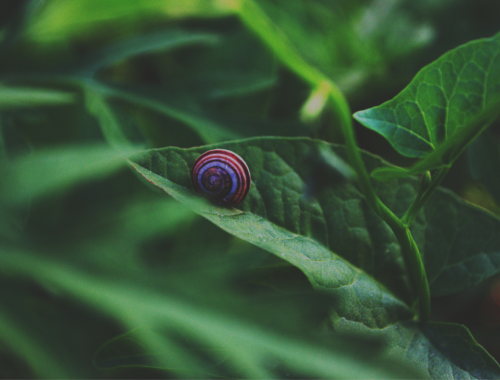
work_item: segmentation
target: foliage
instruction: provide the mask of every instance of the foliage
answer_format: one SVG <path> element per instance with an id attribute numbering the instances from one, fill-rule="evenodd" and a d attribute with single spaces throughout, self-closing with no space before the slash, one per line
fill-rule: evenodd
<path id="1" fill-rule="evenodd" d="M 0 376 L 7 378 L 435 378 L 500 378 L 499 317 L 500 232 L 497 118 L 500 107 L 500 37 L 494 16 L 476 26 L 474 14 L 464 0 L 424 2 L 373 0 L 341 1 L 213 0 L 207 1 L 28 0 L 0 5 L 0 279 L 2 283 L 0 319 Z M 243 157 L 251 170 L 252 184 L 247 199 L 232 209 L 208 202 L 194 193 L 189 172 L 198 155 L 212 148 L 230 149 Z M 449 35 L 450 12 L 470 31 Z M 491 14 L 500 15 L 500 5 L 484 5 Z"/>

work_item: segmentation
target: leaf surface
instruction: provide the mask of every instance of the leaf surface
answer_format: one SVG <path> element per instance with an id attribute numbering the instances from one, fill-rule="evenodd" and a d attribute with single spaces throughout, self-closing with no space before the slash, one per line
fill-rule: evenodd
<path id="1" fill-rule="evenodd" d="M 439 296 L 450 295 L 469 288 L 500 272 L 500 220 L 492 214 L 462 200 L 451 192 L 440 188 L 429 200 L 412 227 L 412 232 L 423 255 L 432 296 Z"/>
<path id="2" fill-rule="evenodd" d="M 484 132 L 481 136 L 470 145 L 469 150 L 469 160 L 472 177 L 476 180 L 481 180 L 485 186 L 498 203 L 500 203 L 500 177 L 498 173 L 498 169 L 500 166 L 500 143 L 496 135 L 488 130 Z"/>
<path id="3" fill-rule="evenodd" d="M 209 205 L 202 206 L 214 211 L 196 211 L 227 231 L 283 257 L 281 252 L 268 246 L 271 242 L 268 238 L 277 230 L 288 240 L 289 233 L 297 241 L 306 241 L 318 257 L 329 257 L 333 252 L 382 283 L 401 299 L 410 302 L 412 295 L 399 244 L 388 226 L 372 212 L 355 186 L 342 180 L 335 171 L 328 172 L 323 163 L 325 151 L 335 152 L 340 158 L 345 158 L 344 148 L 309 139 L 269 138 L 255 138 L 216 146 L 234 150 L 245 159 L 250 169 L 253 183 L 247 198 L 239 207 L 242 211 Z M 411 228 L 424 260 L 433 296 L 438 296 L 455 293 L 475 285 L 500 271 L 500 221 L 491 214 L 461 200 L 449 191 L 439 188 L 419 214 Z M 190 202 L 192 185 L 189 175 L 190 168 L 197 156 L 212 147 L 202 147 L 191 149 L 168 148 L 149 151 L 134 160 L 133 165 L 147 179 L 181 201 Z M 418 181 L 412 177 L 388 182 L 373 182 L 380 198 L 399 216 L 403 215 L 417 194 Z M 382 160 L 365 153 L 362 157 L 370 170 L 387 166 Z M 302 255 L 296 255 L 302 260 L 293 259 L 293 263 L 304 269 Z M 238 218 L 219 218 L 218 215 L 235 214 Z M 173 193 L 172 187 L 180 186 L 181 194 Z"/>
<path id="4" fill-rule="evenodd" d="M 207 147 L 188 149 L 170 148 L 148 151 L 132 159 L 131 163 L 145 178 L 223 229 L 288 261 L 302 270 L 316 288 L 335 295 L 338 299 L 332 319 L 335 330 L 357 332 L 385 339 L 405 350 L 392 352 L 397 357 L 410 357 L 433 356 L 434 343 L 430 342 L 421 327 L 402 323 L 412 318 L 412 313 L 399 298 L 409 301 L 412 297 L 398 243 L 389 228 L 368 208 L 358 190 L 350 183 L 334 181 L 324 185 L 313 194 L 308 192 L 315 161 L 301 159 L 318 151 L 318 147 L 333 148 L 324 142 L 307 139 L 257 138 L 217 145 L 217 147 L 233 150 L 244 158 L 251 170 L 253 183 L 247 199 L 236 209 L 223 208 L 200 200 L 193 195 L 190 177 L 190 167 L 199 154 L 211 148 Z M 450 209 L 463 213 L 466 220 L 471 214 L 481 226 L 485 223 L 500 231 L 498 221 L 483 211 L 472 209 L 448 193 L 439 191 L 437 200 L 422 212 L 413 228 L 419 247 L 429 250 L 428 256 L 447 257 L 442 245 L 434 245 L 432 232 L 440 225 L 451 231 L 453 226 L 438 218 L 433 218 L 436 205 L 441 202 Z M 375 183 L 379 195 L 400 217 L 416 195 L 417 181 L 411 177 L 396 181 Z M 469 254 L 471 262 L 481 261 L 484 257 L 473 244 L 455 246 L 451 244 L 448 248 L 459 257 Z M 364 158 L 367 167 L 372 169 L 384 165 L 379 159 L 365 153 Z M 441 274 L 444 268 L 430 259 L 427 263 L 429 272 Z M 444 362 L 430 364 L 429 375 L 441 368 Z M 463 278 L 447 279 L 457 287 L 464 286 Z M 439 293 L 448 291 L 438 280 L 433 289 Z M 457 368 L 471 374 L 466 364 L 460 363 Z M 335 152 L 342 158 L 345 153 L 343 148 L 335 147 Z M 435 338 L 446 348 L 448 337 Z M 497 371 L 497 367 L 488 365 L 486 370 Z M 443 361 L 449 360 L 446 353 L 442 352 Z M 419 344 L 415 345 L 413 340 L 418 338 Z M 480 349 L 483 356 L 488 354 Z"/>

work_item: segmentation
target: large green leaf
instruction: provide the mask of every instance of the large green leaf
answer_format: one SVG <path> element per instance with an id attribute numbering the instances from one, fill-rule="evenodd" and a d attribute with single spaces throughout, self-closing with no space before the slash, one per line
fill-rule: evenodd
<path id="1" fill-rule="evenodd" d="M 412 322 L 405 322 L 391 326 L 384 330 L 368 330 L 364 327 L 350 321 L 343 321 L 337 324 L 337 329 L 344 332 L 352 332 L 370 334 L 384 339 L 388 347 L 389 355 L 394 357 L 403 358 L 417 369 L 427 374 L 430 379 L 459 379 L 463 378 L 480 379 L 496 379 L 500 377 L 500 366 L 474 339 L 466 327 L 456 324 L 435 323 L 423 324 Z"/>
<path id="2" fill-rule="evenodd" d="M 358 286 L 362 286 L 364 276 L 358 277 L 358 270 L 347 263 L 357 266 L 386 285 L 402 298 L 408 301 L 412 298 L 396 238 L 389 229 L 368 207 L 356 187 L 348 183 L 340 184 L 338 173 L 328 171 L 324 163 L 324 151 L 332 148 L 325 143 L 308 139 L 256 138 L 233 143 L 217 145 L 234 151 L 241 155 L 250 166 L 253 184 L 247 198 L 239 207 L 245 212 L 208 205 L 203 215 L 224 229 L 267 250 L 282 256 L 281 247 L 282 243 L 271 238 L 275 233 L 284 234 L 283 238 L 296 254 L 286 258 L 297 266 L 310 265 L 310 273 L 314 278 L 313 282 L 321 283 L 322 267 L 331 265 L 330 260 L 339 261 L 341 279 L 339 284 L 358 278 Z M 197 156 L 211 147 L 203 147 L 194 149 L 171 148 L 149 151 L 136 158 L 136 169 L 149 180 L 148 176 L 153 176 L 155 181 L 159 180 L 158 174 L 170 181 L 160 186 L 181 186 L 185 193 L 179 195 L 185 202 L 192 198 L 190 168 Z M 381 195 L 403 213 L 415 194 L 414 186 L 401 186 L 383 182 L 378 190 Z M 234 218 L 220 218 L 219 215 L 239 215 L 238 220 L 245 221 L 245 225 L 233 223 Z M 306 248 L 313 261 L 303 261 Z M 346 261 L 331 256 L 333 252 L 340 254 Z M 380 161 L 372 157 L 368 164 L 375 165 Z M 345 156 L 342 147 L 338 151 L 340 158 Z M 317 173 L 317 168 L 321 168 L 324 173 Z M 348 291 L 341 287 L 340 292 Z"/>
<path id="3" fill-rule="evenodd" d="M 423 255 L 432 295 L 437 296 L 453 294 L 471 287 L 500 272 L 500 220 L 490 213 L 465 202 L 451 192 L 439 189 L 429 200 L 412 227 L 412 231 Z"/>
<path id="4" fill-rule="evenodd" d="M 427 157 L 431 162 L 418 170 L 423 171 L 450 163 L 477 134 L 487 124 L 499 113 L 500 106 L 500 33 L 492 38 L 479 40 L 466 44 L 451 51 L 421 70 L 408 86 L 393 99 L 377 107 L 355 113 L 354 117 L 364 125 L 386 137 L 399 153 L 409 157 Z M 385 169 L 385 178 L 391 177 Z"/>
<path id="5" fill-rule="evenodd" d="M 379 219 L 367 206 L 363 197 L 354 185 L 342 181 L 334 171 L 328 172 L 323 163 L 324 152 L 333 149 L 341 157 L 345 157 L 345 150 L 316 140 L 279 138 L 256 138 L 217 146 L 234 150 L 247 160 L 252 174 L 253 185 L 247 199 L 238 207 L 245 212 L 242 216 L 252 222 L 273 230 L 278 227 L 301 238 L 313 239 L 314 243 L 328 248 L 327 256 L 333 252 L 378 280 L 404 301 L 410 302 L 412 296 L 398 242 L 386 224 Z M 500 240 L 496 237 L 500 232 L 500 222 L 496 217 L 465 202 L 446 190 L 438 189 L 436 193 L 424 207 L 412 226 L 412 232 L 423 256 L 433 295 L 451 294 L 466 289 L 499 272 Z M 188 189 L 192 189 L 189 174 L 190 167 L 198 155 L 211 147 L 203 147 L 192 149 L 169 148 L 145 152 L 137 161 L 136 168 L 145 176 L 158 174 L 176 184 Z M 374 182 L 378 195 L 398 216 L 402 216 L 417 194 L 418 181 L 412 177 L 386 182 Z M 364 153 L 364 162 L 370 170 L 388 166 L 382 160 Z M 207 218 L 232 233 L 237 234 L 229 220 L 221 220 L 208 213 Z M 259 246 L 257 237 L 239 236 Z M 216 207 L 219 213 L 228 213 L 233 211 Z M 152 181 L 173 195 L 165 186 Z M 190 199 L 188 191 L 184 200 Z"/>
<path id="6" fill-rule="evenodd" d="M 246 160 L 252 174 L 253 184 L 247 199 L 238 208 L 229 209 L 198 201 L 191 191 L 190 168 L 197 156 L 211 147 L 188 149 L 170 148 L 148 151 L 134 158 L 132 164 L 146 179 L 182 202 L 191 205 L 195 211 L 225 230 L 279 256 L 301 269 L 315 287 L 336 295 L 339 299 L 332 319 L 336 329 L 342 331 L 361 331 L 368 335 L 382 337 L 403 350 L 392 351 L 396 357 L 436 356 L 431 352 L 436 346 L 425 334 L 421 327 L 400 323 L 411 318 L 411 312 L 394 294 L 408 301 L 412 298 L 398 243 L 389 228 L 368 208 L 358 190 L 351 184 L 328 181 L 311 197 L 307 190 L 313 179 L 310 175 L 314 170 L 315 161 L 303 159 L 316 153 L 319 147 L 333 147 L 323 142 L 307 139 L 258 138 L 217 145 L 218 147 L 233 150 Z M 446 258 L 449 250 L 455 251 L 452 240 L 449 246 L 433 246 L 433 240 L 443 244 L 432 231 L 442 229 L 452 231 L 454 227 L 433 216 L 437 204 L 432 204 L 421 214 L 413 229 L 420 247 L 429 250 L 428 256 L 437 256 L 436 260 Z M 417 180 L 410 178 L 376 184 L 378 194 L 400 217 L 416 195 Z M 489 224 L 500 231 L 496 220 L 487 213 L 473 209 L 446 192 L 440 192 L 436 201 L 468 217 L 472 215 L 480 227 Z M 457 256 L 469 255 L 472 266 L 497 253 L 484 255 L 471 243 L 458 247 Z M 380 159 L 364 154 L 365 163 L 370 170 L 384 165 Z M 450 359 L 448 353 L 438 348 L 443 361 L 452 360 L 462 371 L 471 372 L 467 364 L 456 364 L 456 356 Z M 440 274 L 444 272 L 442 264 L 429 259 L 430 272 Z M 450 285 L 437 281 L 437 292 L 449 292 Z M 446 279 L 456 287 L 463 287 L 463 277 Z M 432 376 L 444 363 L 433 362 L 429 371 Z M 443 347 L 447 346 L 448 337 L 444 336 L 437 339 Z M 334 151 L 342 157 L 346 153 L 338 146 Z M 423 340 L 416 347 L 413 341 L 414 337 Z M 471 341 L 467 334 L 461 334 L 465 341 Z M 453 273 L 453 263 L 449 262 L 451 268 L 443 267 Z M 471 276 L 470 286 L 477 279 Z M 487 365 L 494 372 L 498 367 Z M 479 349 L 483 357 L 490 357 Z"/>

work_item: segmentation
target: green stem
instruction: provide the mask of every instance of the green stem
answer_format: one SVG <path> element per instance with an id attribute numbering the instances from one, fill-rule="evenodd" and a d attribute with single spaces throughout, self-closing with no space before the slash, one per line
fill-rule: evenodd
<path id="1" fill-rule="evenodd" d="M 432 179 L 430 185 L 425 189 L 423 189 L 423 192 L 418 194 L 416 199 L 406 212 L 401 221 L 405 226 L 410 226 L 416 216 L 420 210 L 442 181 L 447 174 L 449 170 L 449 166 L 441 168 L 438 172 Z"/>
<path id="2" fill-rule="evenodd" d="M 411 253 L 409 256 L 410 266 L 413 278 L 416 280 L 419 297 L 418 300 L 419 320 L 426 323 L 430 317 L 430 292 L 429 285 L 424 265 L 418 248 L 408 227 L 404 228 L 404 234 L 406 235 L 406 239 L 401 239 L 400 242 L 402 241 L 410 245 L 405 247 Z"/>
<path id="3" fill-rule="evenodd" d="M 339 116 L 341 129 L 345 139 L 347 154 L 351 165 L 356 172 L 360 189 L 370 207 L 376 212 L 378 216 L 390 226 L 402 246 L 406 261 L 418 288 L 419 300 L 419 315 L 421 320 L 428 320 L 430 312 L 430 297 L 429 288 L 422 260 L 420 254 L 413 238 L 406 226 L 377 196 L 357 145 L 353 127 L 350 109 L 346 99 L 338 87 L 324 74 L 307 63 L 296 51 L 282 33 L 259 7 L 251 0 L 240 0 L 236 12 L 244 24 L 256 34 L 281 61 L 285 65 L 292 71 L 311 85 L 316 89 L 327 89 L 328 103 L 335 113 Z"/>

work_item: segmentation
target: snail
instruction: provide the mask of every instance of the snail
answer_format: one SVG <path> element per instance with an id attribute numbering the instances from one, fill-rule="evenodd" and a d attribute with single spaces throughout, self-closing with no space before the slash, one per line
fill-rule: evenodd
<path id="1" fill-rule="evenodd" d="M 244 160 L 238 155 L 232 151 L 221 149 L 215 149 L 206 152 L 199 156 L 193 165 L 191 173 L 192 180 L 195 190 L 203 196 L 220 204 L 226 206 L 234 206 L 240 203 L 246 196 L 250 188 L 251 181 L 250 172 Z"/>

